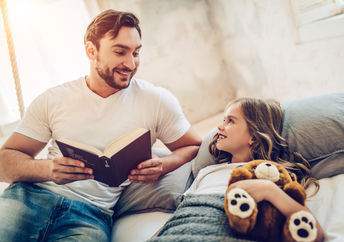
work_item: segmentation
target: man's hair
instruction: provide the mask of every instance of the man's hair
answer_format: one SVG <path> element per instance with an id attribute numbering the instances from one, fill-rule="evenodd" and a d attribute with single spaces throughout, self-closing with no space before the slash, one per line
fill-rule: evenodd
<path id="1" fill-rule="evenodd" d="M 279 102 L 270 99 L 268 100 L 253 98 L 239 98 L 230 103 L 227 107 L 226 110 L 233 104 L 239 104 L 244 118 L 247 124 L 248 130 L 254 141 L 250 148 L 251 158 L 256 159 L 271 160 L 279 163 L 296 174 L 300 183 L 306 187 L 315 180 L 310 178 L 311 173 L 309 162 L 302 157 L 302 155 L 295 152 L 290 152 L 289 147 L 287 142 L 280 134 L 282 126 L 282 122 L 283 114 Z M 225 162 L 231 162 L 232 156 L 230 153 L 216 149 L 216 144 L 218 137 L 217 133 L 209 145 L 209 151 L 215 156 L 218 163 Z"/>
<path id="2" fill-rule="evenodd" d="M 110 9 L 102 12 L 94 18 L 87 28 L 84 38 L 84 43 L 91 41 L 95 45 L 98 50 L 99 46 L 100 39 L 104 37 L 105 34 L 109 33 L 112 37 L 112 38 L 116 38 L 121 27 L 125 26 L 126 27 L 131 27 L 136 28 L 141 39 L 141 30 L 139 26 L 139 21 L 137 17 L 133 14 L 128 12 L 121 12 Z"/>

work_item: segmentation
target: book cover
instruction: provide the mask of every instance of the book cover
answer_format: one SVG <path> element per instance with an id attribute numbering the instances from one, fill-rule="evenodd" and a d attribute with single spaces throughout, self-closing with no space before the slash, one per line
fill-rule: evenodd
<path id="1" fill-rule="evenodd" d="M 137 165 L 141 162 L 151 158 L 151 147 L 150 130 L 144 130 L 144 132 L 128 135 L 123 136 L 113 142 L 111 147 L 107 147 L 102 153 L 95 148 L 69 141 L 63 139 L 55 141 L 64 156 L 84 162 L 86 167 L 93 169 L 94 179 L 103 183 L 107 184 L 112 187 L 118 186 L 126 180 L 131 170 L 137 167 Z M 106 151 L 107 149 L 111 150 L 110 148 L 116 152 L 110 156 Z"/>

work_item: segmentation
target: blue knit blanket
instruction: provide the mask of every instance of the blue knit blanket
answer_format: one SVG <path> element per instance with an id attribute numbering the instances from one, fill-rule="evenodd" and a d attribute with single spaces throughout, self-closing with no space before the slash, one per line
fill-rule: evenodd
<path id="1" fill-rule="evenodd" d="M 211 194 L 213 195 L 185 195 L 182 200 L 177 209 L 170 219 L 166 223 L 160 231 L 158 237 L 147 240 L 150 242 L 175 242 L 179 241 L 188 242 L 202 241 L 206 242 L 231 241 L 249 241 L 238 237 L 241 236 L 231 229 L 229 225 L 228 220 L 223 207 L 224 201 L 224 195 Z"/>

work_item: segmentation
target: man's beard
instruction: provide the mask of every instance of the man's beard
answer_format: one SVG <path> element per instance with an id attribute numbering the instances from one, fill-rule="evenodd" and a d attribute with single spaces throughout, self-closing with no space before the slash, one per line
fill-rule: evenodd
<path id="1" fill-rule="evenodd" d="M 108 85 L 113 88 L 119 90 L 127 88 L 129 86 L 131 79 L 135 73 L 136 72 L 135 70 L 133 71 L 127 68 L 120 68 L 122 69 L 117 68 L 113 68 L 111 72 L 109 68 L 107 68 L 104 70 L 99 67 L 96 67 L 96 70 L 98 74 L 107 84 Z M 131 73 L 129 77 L 128 76 L 129 80 L 125 85 L 120 85 L 120 83 L 116 83 L 115 79 L 114 78 L 114 73 L 117 71 L 124 71 L 128 72 L 130 71 Z M 126 77 L 125 79 L 127 79 Z"/>

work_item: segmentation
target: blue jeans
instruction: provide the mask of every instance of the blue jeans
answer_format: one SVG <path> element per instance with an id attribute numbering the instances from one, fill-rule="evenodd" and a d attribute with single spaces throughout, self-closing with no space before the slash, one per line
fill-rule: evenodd
<path id="1" fill-rule="evenodd" d="M 66 241 L 110 241 L 111 234 L 112 220 L 111 216 L 95 206 L 78 201 L 71 200 L 30 183 L 16 183 L 9 186 L 0 197 L 0 241 L 53 241 L 57 240 Z"/>

